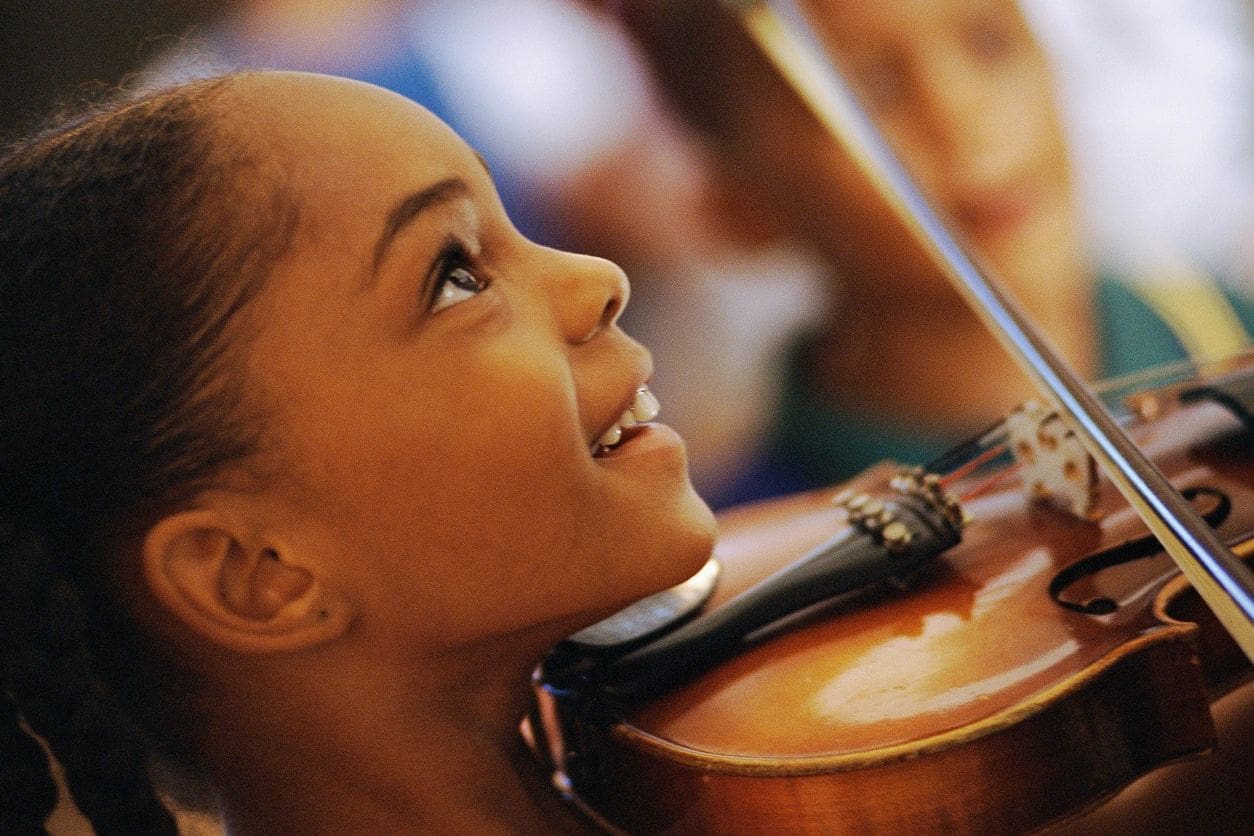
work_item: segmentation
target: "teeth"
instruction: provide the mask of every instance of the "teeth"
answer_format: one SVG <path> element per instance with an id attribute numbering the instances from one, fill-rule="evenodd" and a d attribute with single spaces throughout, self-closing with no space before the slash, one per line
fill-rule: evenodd
<path id="1" fill-rule="evenodd" d="M 629 408 L 625 410 L 616 423 L 607 430 L 598 440 L 594 448 L 594 452 L 615 446 L 622 440 L 623 430 L 654 419 L 659 414 L 660 406 L 658 401 L 651 391 L 646 387 L 640 387 L 636 393 L 635 398 Z"/>
<path id="2" fill-rule="evenodd" d="M 611 447 L 617 444 L 621 440 L 623 432 L 622 427 L 616 424 L 609 429 L 597 442 L 602 447 Z"/>
<path id="3" fill-rule="evenodd" d="M 653 420 L 659 414 L 660 406 L 658 401 L 651 391 L 646 387 L 641 387 L 637 390 L 635 399 L 628 412 L 637 422 L 645 422 Z"/>

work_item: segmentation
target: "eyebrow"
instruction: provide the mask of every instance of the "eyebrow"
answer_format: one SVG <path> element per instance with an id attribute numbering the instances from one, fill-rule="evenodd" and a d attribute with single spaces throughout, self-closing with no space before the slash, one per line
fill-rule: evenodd
<path id="1" fill-rule="evenodd" d="M 432 208 L 469 194 L 469 187 L 465 181 L 455 176 L 437 182 L 427 187 L 408 195 L 397 202 L 387 216 L 383 231 L 375 245 L 372 263 L 372 277 L 376 275 L 387 255 L 389 248 L 395 239 L 423 212 Z"/>

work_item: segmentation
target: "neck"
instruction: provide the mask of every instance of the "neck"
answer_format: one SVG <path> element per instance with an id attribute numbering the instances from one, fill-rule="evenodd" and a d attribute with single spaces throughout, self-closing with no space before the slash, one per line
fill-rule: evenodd
<path id="1" fill-rule="evenodd" d="M 979 429 L 1034 393 L 1030 381 L 974 312 L 954 292 L 913 293 L 878 292 L 870 283 L 861 283 L 855 297 L 834 311 L 833 320 L 811 359 L 812 384 L 831 402 L 870 415 L 879 415 L 905 429 L 931 428 L 965 432 Z M 1082 377 L 1090 377 L 1096 365 L 1095 335 L 1087 282 L 1075 290 L 1042 300 L 1030 300 L 1029 316 Z"/>
<path id="2" fill-rule="evenodd" d="M 249 706 L 221 706 L 209 736 L 214 776 L 225 798 L 229 830 L 237 834 L 373 832 L 576 833 L 589 828 L 561 802 L 521 741 L 517 724 L 529 706 L 529 675 L 539 652 L 514 650 L 526 641 L 429 654 L 403 673 L 395 658 L 356 666 L 319 666 L 321 676 L 334 669 L 333 682 L 310 689 L 290 678 L 304 676 L 294 670 L 272 681 L 268 703 L 274 704 L 273 685 L 287 680 L 281 693 L 316 697 L 276 706 L 268 716 L 257 709 L 267 699 L 259 693 Z"/>

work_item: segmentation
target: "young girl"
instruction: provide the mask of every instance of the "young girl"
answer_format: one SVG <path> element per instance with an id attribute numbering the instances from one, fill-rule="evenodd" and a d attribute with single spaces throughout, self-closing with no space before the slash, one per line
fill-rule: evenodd
<path id="1" fill-rule="evenodd" d="M 535 246 L 512 229 L 480 159 L 434 116 L 398 96 L 352 81 L 293 73 L 256 73 L 196 83 L 84 116 L 16 146 L 0 163 L 0 617 L 5 708 L 0 831 L 39 829 L 56 798 L 37 733 L 63 766 L 73 797 L 100 833 L 174 831 L 148 779 L 153 751 L 210 786 L 231 833 L 559 831 L 578 828 L 530 765 L 517 735 L 533 664 L 554 641 L 640 597 L 678 582 L 698 569 L 712 548 L 713 518 L 689 485 L 681 440 L 653 418 L 649 354 L 615 325 L 629 294 L 625 277 L 612 263 Z"/>

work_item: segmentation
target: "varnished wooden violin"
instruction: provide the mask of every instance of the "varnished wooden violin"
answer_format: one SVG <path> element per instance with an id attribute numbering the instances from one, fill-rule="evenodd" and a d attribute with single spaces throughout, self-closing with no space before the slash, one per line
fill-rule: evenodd
<path id="1" fill-rule="evenodd" d="M 1036 451 L 1020 450 L 1015 463 L 976 479 L 960 477 L 952 490 L 968 492 L 962 541 L 903 577 L 829 599 L 741 637 L 723 662 L 693 656 L 678 684 L 645 700 L 598 684 L 595 670 L 580 684 L 556 671 L 541 671 L 539 704 L 547 718 L 538 743 L 569 790 L 615 825 L 633 833 L 1025 832 L 1076 815 L 1156 767 L 1216 745 L 1210 703 L 1251 678 L 1249 661 L 1192 591 L 1141 521 L 1104 478 L 1085 488 L 1081 450 L 1073 436 L 1049 419 L 1033 421 Z M 1219 395 L 1181 404 L 1178 388 L 1139 396 L 1159 414 L 1129 430 L 1224 539 L 1247 560 L 1254 550 L 1254 365 L 1217 390 Z M 705 612 L 716 613 L 738 594 L 856 525 L 858 496 L 891 498 L 895 469 L 885 464 L 845 486 L 725 512 L 716 557 L 723 570 Z M 1042 480 L 1057 477 L 1091 498 L 1083 508 L 1042 501 Z M 1043 469 L 1025 458 L 1068 446 L 1071 451 Z"/>

